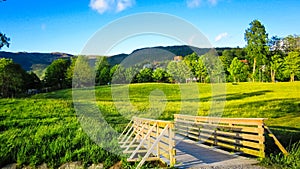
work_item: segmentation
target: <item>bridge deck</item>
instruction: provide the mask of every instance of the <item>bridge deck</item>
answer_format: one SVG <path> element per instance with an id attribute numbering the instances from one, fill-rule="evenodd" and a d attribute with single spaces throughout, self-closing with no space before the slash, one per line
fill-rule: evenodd
<path id="1" fill-rule="evenodd" d="M 243 167 L 252 168 L 251 165 L 259 163 L 255 158 L 249 158 L 230 153 L 219 149 L 198 143 L 188 139 L 183 139 L 179 136 L 176 136 L 176 163 L 175 167 L 184 169 L 187 168 L 212 168 L 210 167 L 219 168 L 217 167 L 224 168 L 230 168 Z M 254 166 L 257 167 L 259 166 Z"/>

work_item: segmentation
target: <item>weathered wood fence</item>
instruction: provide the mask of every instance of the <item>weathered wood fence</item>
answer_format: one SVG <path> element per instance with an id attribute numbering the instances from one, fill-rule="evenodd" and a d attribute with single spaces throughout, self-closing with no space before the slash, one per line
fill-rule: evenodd
<path id="1" fill-rule="evenodd" d="M 265 148 L 264 143 L 265 139 L 264 134 L 264 118 L 223 118 L 207 117 L 197 116 L 183 115 L 175 114 L 174 117 L 176 133 L 189 138 L 207 143 L 241 152 L 255 156 L 263 158 L 265 157 Z"/>

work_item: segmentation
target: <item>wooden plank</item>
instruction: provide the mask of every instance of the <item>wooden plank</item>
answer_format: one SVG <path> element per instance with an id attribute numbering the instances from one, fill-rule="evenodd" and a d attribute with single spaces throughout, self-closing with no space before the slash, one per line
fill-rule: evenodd
<path id="1" fill-rule="evenodd" d="M 130 158 L 133 158 L 138 150 L 139 150 L 146 140 L 147 139 L 144 138 L 140 143 L 139 145 L 131 155 Z M 151 132 L 156 126 L 154 124 L 151 129 L 150 129 L 145 137 L 146 137 L 146 138 L 149 137 L 149 136 Z"/>
<path id="2" fill-rule="evenodd" d="M 221 135 L 227 137 L 225 136 L 230 137 L 231 137 L 243 140 L 262 141 L 264 141 L 264 137 L 262 137 L 256 134 L 249 134 L 241 133 L 233 132 L 229 132 L 221 131 L 217 130 L 216 133 L 217 135 Z M 207 133 L 211 132 L 212 133 L 216 131 L 202 128 L 201 131 L 207 132 Z"/>
<path id="3" fill-rule="evenodd" d="M 167 152 L 169 151 L 169 147 L 168 144 L 162 142 L 158 142 L 161 144 L 158 145 L 161 151 L 162 150 L 163 150 Z M 152 144 L 155 143 L 156 139 L 150 138 L 150 141 Z"/>
<path id="4" fill-rule="evenodd" d="M 192 125 L 196 125 L 202 129 L 202 128 L 207 129 L 212 129 L 210 128 L 217 129 L 223 129 L 235 131 L 252 133 L 262 133 L 263 131 L 263 129 L 261 128 L 253 127 L 237 126 L 230 126 L 220 125 L 212 124 L 196 123 L 192 122 L 178 121 L 179 122 L 180 122 Z M 185 126 L 188 127 L 188 125 Z M 177 121 L 176 122 L 177 124 Z"/>
<path id="5" fill-rule="evenodd" d="M 140 168 L 144 163 L 151 153 L 156 145 L 157 145 L 160 140 L 160 139 L 164 134 L 165 130 L 166 132 L 168 128 L 168 125 L 166 125 L 165 129 L 157 138 L 157 140 L 153 143 L 151 147 L 142 159 L 138 165 L 137 168 Z"/>
<path id="6" fill-rule="evenodd" d="M 126 150 L 128 151 L 123 151 L 124 154 L 131 154 L 136 150 Z M 139 150 L 137 151 L 135 152 L 137 153 L 145 153 L 149 150 Z"/>
<path id="7" fill-rule="evenodd" d="M 232 118 L 216 117 L 200 116 L 183 115 L 181 114 L 174 114 L 174 119 L 180 119 L 178 118 L 185 119 L 194 120 L 194 119 L 202 121 L 218 121 L 222 122 L 229 121 L 237 121 L 238 124 L 241 121 L 246 121 L 246 125 L 249 121 L 250 123 L 255 122 L 257 122 L 267 120 L 267 118 Z"/>
<path id="8" fill-rule="evenodd" d="M 256 142 L 242 140 L 230 138 L 220 136 L 212 134 L 207 134 L 201 133 L 201 137 L 209 138 L 218 142 L 220 141 L 224 141 L 228 143 L 223 143 L 225 144 L 234 145 L 232 144 L 237 145 L 245 147 L 255 148 L 256 149 L 260 149 L 264 147 L 264 144 L 263 144 Z"/>
<path id="9" fill-rule="evenodd" d="M 146 161 L 157 161 L 160 159 L 157 157 L 149 157 L 149 159 L 148 157 Z M 128 157 L 127 161 L 130 162 L 136 162 L 142 160 L 139 158 L 129 159 Z"/>
<path id="10" fill-rule="evenodd" d="M 287 156 L 288 154 L 289 156 L 289 154 L 279 141 L 267 126 L 264 126 L 265 129 L 269 132 L 269 136 L 273 138 L 275 142 L 275 143 L 283 153 L 283 154 Z"/>

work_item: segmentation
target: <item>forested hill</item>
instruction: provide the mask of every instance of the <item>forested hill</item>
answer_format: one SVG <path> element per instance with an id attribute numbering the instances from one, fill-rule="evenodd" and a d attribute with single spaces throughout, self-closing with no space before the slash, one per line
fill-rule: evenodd
<path id="1" fill-rule="evenodd" d="M 54 60 L 61 58 L 68 58 L 72 57 L 72 55 L 64 53 L 34 53 L 20 52 L 16 53 L 8 52 L 2 52 L 1 50 L 0 54 L 0 58 L 9 58 L 13 60 L 16 63 L 20 64 L 22 67 L 24 69 L 28 71 L 34 69 L 35 69 L 38 67 L 44 68 L 51 64 Z"/>
<path id="2" fill-rule="evenodd" d="M 121 54 L 115 55 L 108 57 L 108 61 L 112 66 L 119 63 L 128 56 L 136 58 L 133 60 L 138 61 L 153 60 L 160 61 L 169 59 L 175 56 L 185 56 L 194 52 L 196 52 L 200 55 L 205 53 L 211 49 L 202 49 L 194 47 L 184 46 L 169 46 L 165 47 L 157 46 L 159 47 L 144 48 L 135 50 L 130 54 Z M 20 64 L 26 71 L 46 68 L 53 61 L 59 58 L 66 58 L 68 59 L 74 55 L 63 53 L 37 53 L 17 52 L 19 53 L 6 52 L 0 51 L 0 58 L 11 58 L 14 62 Z M 223 52 L 222 51 L 226 49 L 231 49 L 229 48 L 215 48 L 219 55 Z"/>

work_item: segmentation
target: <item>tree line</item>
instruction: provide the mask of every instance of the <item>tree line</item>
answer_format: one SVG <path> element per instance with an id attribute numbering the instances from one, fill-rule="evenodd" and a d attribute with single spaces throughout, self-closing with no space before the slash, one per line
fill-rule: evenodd
<path id="1" fill-rule="evenodd" d="M 181 83 L 195 81 L 202 83 L 217 82 L 233 82 L 235 83 L 248 81 L 259 82 L 294 81 L 300 79 L 300 37 L 297 35 L 290 35 L 286 37 L 280 38 L 276 36 L 269 38 L 264 26 L 259 20 L 253 20 L 245 31 L 245 40 L 248 44 L 243 48 L 234 48 L 225 50 L 217 56 L 216 52 L 212 50 L 200 56 L 196 52 L 186 56 L 178 56 L 176 60 L 155 62 L 157 61 L 148 61 L 128 66 L 122 64 L 112 65 L 109 64 L 106 57 L 98 57 L 94 60 L 84 56 L 79 56 L 68 59 L 58 59 L 52 62 L 46 69 L 43 79 L 39 79 L 33 72 L 27 72 L 19 65 L 15 63 L 10 59 L 0 58 L 0 97 L 12 97 L 26 94 L 31 89 L 47 92 L 48 91 L 74 87 L 86 87 L 95 85 L 120 84 L 152 82 L 173 83 Z M 4 46 L 9 46 L 9 38 L 1 33 L 1 43 L 0 49 Z"/>

